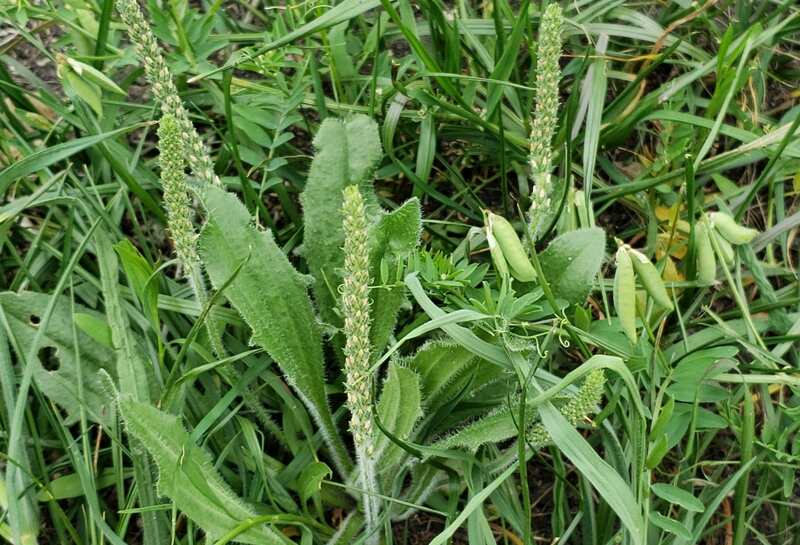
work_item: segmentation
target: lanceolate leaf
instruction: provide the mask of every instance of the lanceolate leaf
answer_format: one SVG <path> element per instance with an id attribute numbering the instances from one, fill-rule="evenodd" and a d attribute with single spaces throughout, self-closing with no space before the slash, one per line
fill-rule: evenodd
<path id="1" fill-rule="evenodd" d="M 130 434 L 143 444 L 155 461 L 159 470 L 158 492 L 171 499 L 179 509 L 207 533 L 211 541 L 225 534 L 245 520 L 256 516 L 256 510 L 239 499 L 213 467 L 211 458 L 207 451 L 191 442 L 190 437 L 177 417 L 163 412 L 149 405 L 126 399 L 120 401 L 120 408 Z M 251 528 L 236 537 L 237 542 L 259 545 L 287 545 L 291 542 L 280 533 L 269 527 L 264 525 Z"/>
<path id="2" fill-rule="evenodd" d="M 348 185 L 361 184 L 362 194 L 367 202 L 368 215 L 374 216 L 377 211 L 376 201 L 369 178 L 382 153 L 377 124 L 366 116 L 360 115 L 354 117 L 346 123 L 332 118 L 326 119 L 322 124 L 314 140 L 316 154 L 312 162 L 302 199 L 304 214 L 304 249 L 310 272 L 314 277 L 314 293 L 320 313 L 324 321 L 336 325 L 341 322 L 334 311 L 336 300 L 333 294 L 341 283 L 340 271 L 343 265 L 342 245 L 344 240 L 342 228 L 342 191 Z"/>
<path id="3" fill-rule="evenodd" d="M 378 404 L 378 410 L 382 422 L 386 423 L 388 430 L 395 436 L 404 440 L 408 438 L 415 424 L 422 414 L 419 377 L 411 370 L 394 363 L 389 366 L 388 372 Z M 379 455 L 378 471 L 383 472 L 392 469 L 394 465 L 402 456 L 403 452 L 401 448 L 383 435 L 376 442 L 376 451 Z M 390 481 L 395 475 L 387 475 Z"/>
<path id="4" fill-rule="evenodd" d="M 450 400 L 462 387 L 460 379 L 480 361 L 476 356 L 456 343 L 444 341 L 433 341 L 422 346 L 406 364 L 419 375 L 424 404 L 428 411 L 434 410 L 444 403 Z"/>
<path id="5" fill-rule="evenodd" d="M 101 274 L 101 282 L 105 307 L 114 345 L 120 391 L 121 395 L 130 395 L 138 401 L 145 402 L 151 400 L 151 381 L 147 379 L 151 374 L 151 370 L 143 355 L 143 351 L 137 346 L 130 329 L 128 321 L 123 311 L 119 290 L 119 263 L 108 236 L 99 230 L 96 234 L 97 256 Z"/>
<path id="6" fill-rule="evenodd" d="M 109 238 L 102 230 L 98 230 L 95 234 L 97 256 L 100 272 L 103 299 L 111 333 L 118 378 L 118 387 L 122 397 L 128 397 L 139 402 L 148 402 L 157 395 L 152 377 L 152 370 L 143 350 L 138 347 L 131 331 L 127 317 L 123 310 L 119 289 L 119 263 Z M 145 545 L 156 545 L 163 542 L 168 534 L 165 514 L 148 508 L 156 505 L 155 479 L 153 469 L 149 460 L 144 456 L 133 456 L 134 479 L 137 483 L 138 502 L 143 511 L 142 515 Z M 135 438 L 131 438 L 130 443 L 133 453 L 141 449 Z"/>
<path id="7" fill-rule="evenodd" d="M 264 348 L 278 364 L 323 430 L 340 470 L 349 466 L 346 453 L 336 430 L 326 398 L 322 338 L 303 279 L 292 266 L 269 232 L 258 231 L 251 223 L 247 210 L 234 195 L 215 187 L 208 187 L 202 199 L 209 217 L 198 241 L 201 258 L 214 286 L 218 289 L 232 277 L 237 268 L 241 267 L 225 291 L 225 295 L 251 327 L 253 332 L 253 342 Z"/>
<path id="8" fill-rule="evenodd" d="M 88 419 L 107 427 L 113 427 L 108 401 L 108 396 L 98 375 L 99 369 L 104 369 L 112 375 L 116 375 L 112 351 L 96 342 L 78 329 L 77 336 L 73 338 L 71 305 L 68 298 L 61 296 L 56 304 L 46 332 L 41 342 L 41 347 L 53 349 L 59 362 L 58 369 L 47 371 L 43 365 L 49 362 L 37 362 L 37 367 L 34 371 L 34 378 L 39 389 L 54 402 L 66 411 L 65 423 L 69 425 L 78 421 L 80 415 L 79 378 L 77 364 L 76 345 L 80 352 L 80 358 L 84 408 Z M 0 303 L 14 338 L 21 348 L 30 346 L 37 332 L 37 323 L 50 302 L 51 295 L 28 292 L 17 293 L 7 292 L 0 294 Z M 75 311 L 101 319 L 98 314 L 76 304 Z"/>
<path id="9" fill-rule="evenodd" d="M 379 284 L 381 262 L 384 261 L 391 275 L 395 270 L 397 260 L 404 257 L 418 246 L 421 232 L 421 212 L 419 200 L 414 198 L 405 202 L 401 207 L 380 217 L 372 232 L 370 254 L 370 272 L 373 284 Z M 379 353 L 383 350 L 394 328 L 398 311 L 405 297 L 405 290 L 403 286 L 396 286 L 391 288 L 380 288 L 372 290 L 372 316 L 371 337 L 374 352 Z"/>
<path id="10" fill-rule="evenodd" d="M 546 279 L 550 284 L 555 296 L 573 304 L 583 303 L 589 293 L 602 264 L 605 253 L 605 232 L 599 228 L 590 228 L 569 232 L 554 239 L 540 256 L 542 268 Z"/>
<path id="11" fill-rule="evenodd" d="M 36 171 L 44 169 L 85 149 L 98 144 L 108 139 L 142 127 L 141 123 L 100 134 L 70 140 L 66 142 L 45 148 L 31 154 L 20 160 L 15 162 L 0 172 L 0 193 L 4 193 L 7 187 L 15 181 Z"/>

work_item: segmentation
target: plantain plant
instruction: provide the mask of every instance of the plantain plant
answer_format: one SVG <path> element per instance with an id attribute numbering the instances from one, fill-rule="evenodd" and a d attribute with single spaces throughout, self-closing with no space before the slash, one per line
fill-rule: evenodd
<path id="1" fill-rule="evenodd" d="M 168 524 L 156 498 L 163 495 L 213 542 L 288 544 L 287 525 L 308 540 L 343 542 L 362 529 L 365 541 L 377 543 L 391 521 L 403 519 L 466 474 L 468 495 L 480 498 L 485 484 L 499 482 L 516 470 L 527 484 L 526 461 L 552 443 L 575 462 L 641 543 L 642 518 L 625 507 L 631 491 L 574 428 L 586 424 L 602 402 L 608 369 L 621 375 L 630 391 L 631 402 L 643 417 L 632 376 L 619 357 L 592 354 L 566 315 L 584 304 L 605 259 L 605 232 L 595 227 L 567 230 L 538 252 L 535 247 L 553 221 L 551 145 L 557 119 L 561 12 L 555 4 L 545 11 L 539 44 L 539 71 L 530 154 L 534 192 L 522 243 L 511 221 L 487 212 L 483 239 L 466 239 L 460 254 L 436 255 L 419 248 L 422 223 L 420 202 L 414 197 L 390 211 L 383 209 L 372 182 L 383 155 L 377 123 L 365 115 L 323 120 L 314 139 L 315 152 L 301 197 L 303 208 L 303 245 L 292 255 L 279 246 L 270 230 L 262 229 L 239 198 L 222 186 L 200 137 L 189 120 L 157 44 L 135 0 L 120 0 L 118 5 L 162 111 L 158 147 L 168 231 L 199 317 L 168 366 L 163 342 L 134 335 L 119 289 L 120 264 L 146 321 L 158 332 L 160 324 L 153 266 L 128 242 L 113 243 L 101 228 L 91 239 L 99 267 L 105 316 L 78 307 L 82 331 L 70 333 L 63 328 L 75 311 L 60 297 L 51 309 L 60 325 L 45 337 L 45 345 L 61 350 L 62 366 L 54 372 L 37 366 L 33 372 L 41 390 L 66 410 L 71 423 L 81 412 L 121 437 L 117 410 L 127 432 L 146 545 L 166 542 Z M 203 444 L 221 406 L 239 395 L 272 441 L 296 457 L 291 464 L 255 458 L 269 501 L 241 496 L 230 483 L 242 480 L 214 462 Z M 335 531 L 308 512 L 306 504 L 338 481 L 351 493 L 339 503 L 354 513 Z M 16 336 L 37 336 L 31 317 L 51 305 L 34 294 L 4 294 Z M 275 423 L 254 384 L 259 377 L 298 418 Z M 562 379 L 550 371 L 562 345 L 576 342 L 583 363 Z M 232 388 L 215 402 L 193 387 L 218 390 L 220 385 L 202 375 L 212 369 Z M 487 241 L 495 269 L 476 263 L 466 249 Z M 409 295 L 423 313 L 396 329 Z M 257 444 L 254 427 L 240 421 L 244 441 Z M 230 325 L 242 320 L 250 336 L 244 344 Z M 484 513 L 470 514 L 474 528 L 489 527 Z M 111 222 L 123 209 L 113 200 L 105 212 Z M 77 365 L 75 345 L 90 356 L 87 366 Z M 197 201 L 203 226 L 196 233 L 192 203 Z M 530 522 L 515 521 L 521 534 L 530 542 Z M 206 361 L 198 366 L 188 352 L 201 353 Z M 194 424 L 188 431 L 181 416 Z"/>
<path id="2" fill-rule="evenodd" d="M 252 331 L 251 343 L 269 356 L 312 416 L 338 477 L 350 486 L 365 515 L 348 518 L 350 528 L 363 527 L 377 541 L 383 521 L 405 517 L 447 482 L 447 473 L 476 466 L 477 460 L 494 451 L 496 472 L 514 463 L 522 444 L 525 459 L 553 439 L 544 423 L 517 420 L 518 375 L 527 366 L 548 389 L 545 398 L 530 396 L 524 405 L 532 410 L 543 400 L 556 406 L 573 426 L 595 411 L 602 394 L 605 367 L 615 368 L 615 359 L 593 360 L 568 380 L 560 381 L 536 363 L 552 344 L 553 334 L 541 331 L 542 345 L 527 339 L 513 322 L 522 318 L 548 325 L 554 312 L 540 309 L 541 287 L 517 298 L 504 276 L 488 277 L 486 267 L 451 257 L 435 260 L 432 282 L 424 278 L 430 254 L 418 251 L 421 226 L 420 204 L 413 198 L 390 213 L 379 208 L 370 177 L 381 156 L 377 125 L 364 116 L 324 121 L 315 140 L 317 149 L 303 197 L 307 217 L 335 218 L 326 237 L 302 248 L 301 253 L 315 275 L 300 274 L 269 232 L 258 228 L 237 196 L 213 185 L 199 185 L 193 194 L 200 201 L 205 221 L 196 242 L 186 221 L 187 204 L 180 163 L 166 155 L 175 151 L 170 133 L 175 127 L 167 113 L 161 129 L 162 172 L 172 234 L 180 261 L 191 265 L 195 254 L 217 292 L 233 306 Z M 179 416 L 201 400 L 190 389 L 198 373 L 174 368 L 165 379 L 156 379 L 146 340 L 133 335 L 121 311 L 116 272 L 120 261 L 146 315 L 152 301 L 151 268 L 132 246 L 121 242 L 114 247 L 103 233 L 94 236 L 107 315 L 101 317 L 79 306 L 85 327 L 77 335 L 85 360 L 86 392 L 77 392 L 69 375 L 75 371 L 68 331 L 52 330 L 46 344 L 63 350 L 61 367 L 56 371 L 38 370 L 35 378 L 44 392 L 69 411 L 86 410 L 92 420 L 115 429 L 113 407 L 103 400 L 114 395 L 129 435 L 141 507 L 157 505 L 148 456 L 159 470 L 157 493 L 168 498 L 212 539 L 228 539 L 245 543 L 287 543 L 280 526 L 314 527 L 314 520 L 300 514 L 285 490 L 277 484 L 269 507 L 239 498 L 198 442 L 206 421 L 187 431 Z M 594 239 L 576 245 L 555 240 L 542 257 L 544 275 L 561 268 L 561 259 L 590 265 L 588 273 L 573 269 L 573 280 L 584 275 L 590 284 L 565 290 L 554 281 L 555 296 L 567 304 L 589 289 L 603 252 L 588 260 L 585 256 Z M 7 294 L 3 305 L 15 318 L 12 329 L 20 336 L 35 335 L 30 315 L 44 310 L 33 295 Z M 397 339 L 394 325 L 409 291 L 431 320 Z M 342 367 L 356 460 L 352 457 L 329 391 L 337 386 Z M 461 278 L 462 295 L 482 302 L 470 309 L 452 306 L 456 291 L 442 292 L 435 283 L 448 273 Z M 163 539 L 164 517 L 157 510 L 145 510 L 150 514 L 154 544 Z M 407 343 L 440 329 L 444 332 L 404 356 L 398 355 Z M 243 382 L 265 366 L 251 363 L 232 384 L 244 395 Z M 56 323 L 68 324 L 71 313 L 68 302 L 58 299 Z M 221 336 L 226 354 L 247 352 L 227 333 Z M 265 429 L 288 450 L 293 450 L 285 429 Z M 325 467 L 314 461 L 314 450 L 299 449 L 311 467 Z M 235 366 L 228 356 L 210 364 L 219 369 Z M 372 164 L 362 162 L 364 149 L 377 149 Z M 474 327 L 460 326 L 461 314 L 469 310 Z M 203 315 L 219 311 L 209 297 Z M 315 430 L 304 430 L 312 441 Z M 572 383 L 585 379 L 580 389 Z M 444 304 L 438 307 L 428 294 Z"/>

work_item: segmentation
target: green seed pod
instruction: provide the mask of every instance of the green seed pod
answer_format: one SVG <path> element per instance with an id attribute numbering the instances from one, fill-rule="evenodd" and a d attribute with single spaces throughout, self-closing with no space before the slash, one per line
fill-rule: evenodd
<path id="1" fill-rule="evenodd" d="M 726 239 L 733 245 L 747 244 L 753 240 L 758 234 L 757 230 L 739 225 L 731 216 L 723 212 L 714 212 L 709 215 L 713 227 Z"/>
<path id="2" fill-rule="evenodd" d="M 733 266 L 735 262 L 735 250 L 725 237 L 719 234 L 715 228 L 711 233 L 720 250 L 724 263 L 729 267 Z"/>
<path id="3" fill-rule="evenodd" d="M 487 224 L 485 228 L 485 232 L 491 256 L 493 262 L 497 273 L 504 277 L 508 277 L 509 271 L 507 263 L 502 251 L 499 246 L 492 232 L 490 225 Z"/>
<path id="4" fill-rule="evenodd" d="M 653 264 L 647 258 L 644 254 L 634 249 L 628 250 L 632 255 L 631 261 L 635 272 L 648 294 L 652 297 L 654 301 L 662 307 L 668 310 L 673 310 L 673 305 L 660 274 Z"/>
<path id="5" fill-rule="evenodd" d="M 510 268 L 511 274 L 517 279 L 523 282 L 528 282 L 533 281 L 536 277 L 535 270 L 530 262 L 519 238 L 512 225 L 504 217 L 488 212 L 488 229 L 492 234 L 498 245 Z"/>
<path id="6" fill-rule="evenodd" d="M 695 241 L 697 260 L 697 280 L 703 284 L 710 284 L 714 282 L 716 277 L 716 261 L 714 251 L 710 239 L 709 226 L 705 220 L 700 220 L 695 227 Z"/>
<path id="7" fill-rule="evenodd" d="M 623 330 L 631 342 L 635 344 L 637 340 L 635 321 L 636 317 L 636 292 L 634 272 L 630 256 L 624 246 L 619 248 L 616 254 L 616 271 L 614 279 L 613 296 L 615 308 Z"/>

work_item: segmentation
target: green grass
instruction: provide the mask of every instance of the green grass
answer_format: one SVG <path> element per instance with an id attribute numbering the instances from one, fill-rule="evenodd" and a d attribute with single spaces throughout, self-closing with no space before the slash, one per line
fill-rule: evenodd
<path id="1" fill-rule="evenodd" d="M 649 2 L 564 2 L 558 118 L 551 143 L 544 135 L 537 66 L 538 35 L 545 6 L 537 2 L 406 0 L 265 3 L 149 2 L 143 8 L 166 71 L 153 54 L 139 55 L 131 42 L 147 30 L 127 28 L 115 1 L 32 4 L 0 0 L 0 274 L 0 541 L 17 544 L 374 543 L 569 544 L 800 544 L 800 505 L 796 471 L 800 458 L 800 281 L 797 276 L 800 170 L 800 11 L 792 1 Z M 346 260 L 342 248 L 360 248 L 342 227 L 342 190 L 356 183 L 364 201 L 368 251 Z M 342 304 L 342 287 L 366 271 L 370 281 L 369 320 L 352 317 L 364 300 Z M 487 209 L 508 219 L 516 232 L 484 226 Z M 180 136 L 167 145 L 160 101 Z M 173 215 L 187 200 L 193 205 L 181 224 Z M 534 189 L 549 188 L 545 211 Z M 720 212 L 740 226 L 727 232 Z M 181 100 L 169 102 L 171 81 Z"/>

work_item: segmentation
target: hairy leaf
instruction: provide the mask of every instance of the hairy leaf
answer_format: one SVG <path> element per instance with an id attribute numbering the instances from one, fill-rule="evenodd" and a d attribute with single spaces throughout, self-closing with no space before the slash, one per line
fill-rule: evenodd
<path id="1" fill-rule="evenodd" d="M 200 255 L 213 284 L 218 290 L 233 277 L 224 294 L 254 331 L 252 341 L 263 348 L 279 365 L 287 378 L 322 427 L 327 440 L 332 444 L 338 467 L 342 469 L 348 464 L 344 450 L 337 442 L 338 436 L 326 398 L 322 338 L 304 281 L 275 242 L 270 232 L 259 231 L 252 225 L 247 210 L 235 196 L 215 187 L 209 187 L 202 198 L 209 218 L 200 235 L 199 246 Z"/>
<path id="2" fill-rule="evenodd" d="M 158 489 L 160 494 L 170 498 L 176 506 L 209 535 L 212 541 L 228 532 L 245 520 L 256 516 L 256 511 L 235 495 L 213 466 L 211 457 L 207 451 L 191 442 L 189 434 L 177 418 L 148 405 L 123 398 L 120 402 L 120 408 L 130 434 L 143 444 L 155 461 L 159 471 Z M 279 544 L 285 545 L 291 542 L 281 534 L 266 525 L 252 527 L 236 537 L 237 542 L 259 545 Z"/>
<path id="3" fill-rule="evenodd" d="M 347 185 L 362 184 L 362 194 L 367 202 L 369 215 L 374 216 L 377 210 L 376 200 L 369 179 L 382 153 L 377 124 L 367 116 L 359 115 L 345 123 L 330 117 L 323 122 L 314 140 L 316 153 L 312 162 L 302 199 L 304 214 L 304 250 L 309 269 L 314 278 L 314 291 L 316 302 L 323 320 L 334 325 L 340 325 L 340 320 L 333 310 L 336 304 L 335 291 L 341 283 L 340 271 L 343 265 L 342 249 L 344 238 L 342 227 L 342 191 Z"/>
<path id="4" fill-rule="evenodd" d="M 419 201 L 415 197 L 405 202 L 401 207 L 380 217 L 371 234 L 370 249 L 370 273 L 373 284 L 379 284 L 381 263 L 383 262 L 391 274 L 395 270 L 397 261 L 405 257 L 418 246 L 421 232 L 421 210 Z M 394 328 L 398 311 L 405 298 L 403 285 L 390 288 L 381 288 L 372 290 L 372 316 L 371 339 L 374 352 L 379 354 L 384 349 Z"/>
<path id="5" fill-rule="evenodd" d="M 605 254 L 605 232 L 599 228 L 589 228 L 568 232 L 554 239 L 540 256 L 542 268 L 546 279 L 549 282 L 555 296 L 574 304 L 583 303 L 590 292 L 596 276 L 600 270 Z"/>
<path id="6" fill-rule="evenodd" d="M 436 446 L 443 448 L 455 448 L 462 447 L 475 451 L 482 445 L 489 443 L 497 443 L 509 439 L 518 435 L 518 429 L 513 416 L 508 406 L 504 406 L 469 424 L 443 440 L 438 442 Z"/>
<path id="7" fill-rule="evenodd" d="M 518 436 L 518 426 L 517 413 L 520 403 L 512 398 L 511 403 L 507 403 L 441 441 L 439 445 L 447 448 L 462 447 L 475 450 L 482 445 L 491 442 L 495 443 Z M 587 375 L 582 385 L 576 392 L 554 399 L 554 404 L 571 425 L 575 425 L 595 410 L 602 397 L 605 378 L 602 369 L 593 369 Z M 539 423 L 527 426 L 526 433 L 528 442 L 537 447 L 543 446 L 551 441 L 548 431 Z M 527 404 L 531 409 L 536 406 L 537 397 L 527 397 Z"/>
<path id="8" fill-rule="evenodd" d="M 420 388 L 419 379 L 415 372 L 396 363 L 392 363 L 389 367 L 378 405 L 378 412 L 382 421 L 393 435 L 403 440 L 408 438 L 415 424 L 422 414 Z M 391 471 L 396 463 L 403 455 L 402 449 L 387 437 L 379 433 L 380 437 L 376 441 L 376 451 L 379 456 L 378 470 L 382 472 Z M 395 475 L 386 475 L 391 479 Z"/>
<path id="9" fill-rule="evenodd" d="M 119 262 L 108 235 L 99 229 L 95 234 L 97 260 L 99 265 L 103 298 L 113 343 L 117 374 L 119 378 L 119 390 L 122 396 L 131 398 L 140 402 L 147 402 L 158 396 L 157 388 L 153 377 L 152 368 L 145 356 L 146 352 L 140 348 L 131 330 L 127 316 L 123 310 L 119 289 Z M 163 542 L 168 536 L 167 521 L 163 513 L 148 508 L 156 505 L 155 472 L 147 456 L 133 456 L 134 479 L 137 484 L 138 503 L 143 510 L 142 514 L 144 545 L 156 545 Z M 142 449 L 134 437 L 129 442 L 134 452 Z"/>
<path id="10" fill-rule="evenodd" d="M 116 375 L 112 351 L 100 344 L 78 329 L 73 339 L 71 303 L 67 297 L 59 296 L 46 332 L 41 340 L 40 358 L 46 354 L 42 349 L 52 349 L 59 362 L 58 369 L 47 371 L 44 366 L 50 362 L 37 362 L 37 367 L 34 371 L 34 379 L 39 389 L 66 412 L 65 423 L 69 425 L 76 423 L 80 415 L 81 402 L 78 393 L 79 378 L 77 356 L 79 355 L 83 385 L 83 407 L 89 420 L 107 427 L 113 427 L 108 399 L 108 395 L 98 374 L 99 369 L 104 369 L 112 375 Z M 15 293 L 6 292 L 0 294 L 0 301 L 14 339 L 20 347 L 30 346 L 37 332 L 37 325 L 53 295 L 30 292 Z M 74 310 L 102 321 L 101 315 L 77 304 Z M 78 355 L 75 351 L 76 346 L 81 351 Z"/>
<path id="11" fill-rule="evenodd" d="M 465 385 L 466 381 L 470 379 L 470 372 L 478 365 L 481 360 L 468 350 L 455 343 L 447 341 L 433 341 L 425 344 L 406 362 L 407 366 L 415 371 L 419 376 L 425 406 L 428 411 L 433 411 L 454 397 Z M 496 370 L 498 366 L 491 366 Z"/>

